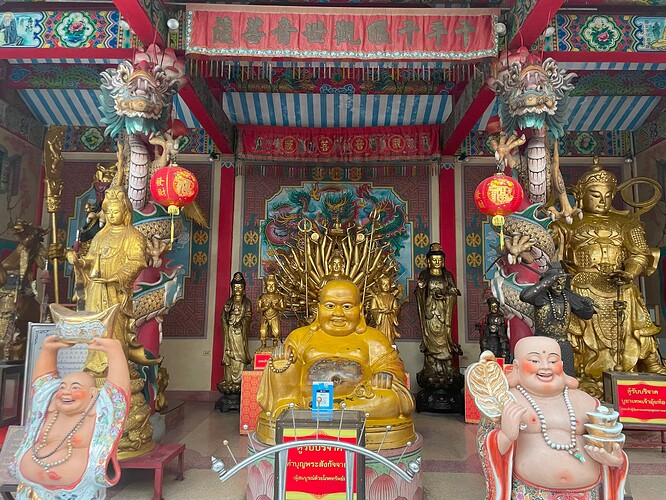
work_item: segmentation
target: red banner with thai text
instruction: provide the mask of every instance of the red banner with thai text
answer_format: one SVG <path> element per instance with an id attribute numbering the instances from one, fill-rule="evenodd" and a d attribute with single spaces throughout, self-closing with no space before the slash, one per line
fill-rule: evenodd
<path id="1" fill-rule="evenodd" d="M 210 56 L 243 58 L 362 60 L 473 60 L 497 56 L 497 38 L 493 29 L 497 9 L 424 9 L 287 7 L 193 4 L 187 7 L 186 52 Z"/>
<path id="2" fill-rule="evenodd" d="M 346 490 L 346 472 L 345 451 L 331 444 L 331 440 L 337 440 L 353 444 L 357 443 L 356 429 L 340 429 L 342 430 L 321 429 L 317 432 L 313 429 L 288 429 L 284 430 L 283 442 L 308 439 L 322 439 L 322 446 L 308 446 L 293 448 L 288 451 L 285 488 L 286 498 L 313 499 L 339 498 L 343 497 Z M 356 472 L 356 455 L 354 455 L 354 470 L 352 476 L 354 499 L 357 493 Z"/>
<path id="3" fill-rule="evenodd" d="M 436 161 L 440 158 L 439 125 L 424 125 L 405 127 L 341 128 L 314 128 L 258 126 L 238 126 L 239 137 L 237 151 L 237 158 L 243 160 L 290 161 L 306 161 L 314 163 L 331 162 L 345 162 L 357 160 L 392 161 L 400 160 L 423 161 Z"/>
<path id="4" fill-rule="evenodd" d="M 617 379 L 617 409 L 620 415 L 620 421 L 625 424 L 634 423 L 640 424 L 661 425 L 666 424 L 666 382 L 656 381 L 636 381 Z"/>

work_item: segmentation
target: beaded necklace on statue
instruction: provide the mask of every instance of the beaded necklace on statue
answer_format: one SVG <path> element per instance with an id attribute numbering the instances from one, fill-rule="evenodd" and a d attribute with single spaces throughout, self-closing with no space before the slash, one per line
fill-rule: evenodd
<path id="1" fill-rule="evenodd" d="M 577 443 L 576 434 L 577 424 L 574 410 L 570 400 L 567 387 L 564 388 L 563 395 L 565 404 L 569 415 L 570 429 L 570 442 L 567 444 L 559 444 L 552 441 L 549 436 L 547 431 L 547 427 L 544 414 L 536 402 L 526 390 L 521 385 L 516 385 L 517 389 L 531 405 L 539 418 L 542 435 L 547 445 L 553 449 L 566 451 L 581 462 L 585 463 L 585 458 L 580 452 Z"/>
<path id="2" fill-rule="evenodd" d="M 568 309 L 568 302 L 566 294 L 562 293 L 563 303 L 563 309 L 561 315 L 558 315 L 557 310 L 556 312 L 553 296 L 550 290 L 548 290 L 547 293 L 551 308 L 552 314 L 555 320 L 561 323 L 565 321 Z"/>
<path id="3" fill-rule="evenodd" d="M 59 415 L 59 411 L 55 410 L 51 419 L 45 429 L 40 443 L 34 442 L 32 449 L 32 459 L 40 466 L 44 468 L 44 474 L 48 475 L 51 479 L 58 479 L 51 476 L 54 474 L 49 470 L 56 466 L 63 464 L 71 457 L 73 448 L 71 442 L 72 438 L 81 426 L 87 416 L 95 405 L 100 393 L 97 393 L 96 397 L 92 400 L 90 405 L 85 411 L 72 429 L 67 433 L 53 450 L 42 455 L 37 454 L 47 445 L 47 437 Z M 66 441 L 67 445 L 67 452 L 66 456 L 53 462 L 45 462 L 44 460 L 57 452 Z M 51 401 L 48 402 L 47 409 L 50 405 Z"/>

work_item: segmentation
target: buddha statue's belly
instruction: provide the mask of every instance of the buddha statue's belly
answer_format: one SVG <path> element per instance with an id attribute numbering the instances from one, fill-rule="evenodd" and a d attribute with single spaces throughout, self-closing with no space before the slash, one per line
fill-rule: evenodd
<path id="1" fill-rule="evenodd" d="M 358 385 L 368 378 L 368 375 L 360 362 L 356 360 L 336 358 L 321 358 L 313 361 L 307 364 L 304 371 L 304 385 L 311 387 L 313 382 L 329 381 L 333 383 L 335 397 L 343 397 L 352 393 Z"/>
<path id="2" fill-rule="evenodd" d="M 522 479 L 545 488 L 583 488 L 594 484 L 598 481 L 600 472 L 599 464 L 586 455 L 586 462 L 581 462 L 570 456 L 566 451 L 553 449 L 546 445 L 540 432 L 521 432 L 515 455 L 515 470 Z M 585 456 L 584 447 L 585 443 L 581 434 L 577 438 L 579 448 Z M 552 439 L 557 442 L 566 442 L 566 434 L 558 435 Z"/>

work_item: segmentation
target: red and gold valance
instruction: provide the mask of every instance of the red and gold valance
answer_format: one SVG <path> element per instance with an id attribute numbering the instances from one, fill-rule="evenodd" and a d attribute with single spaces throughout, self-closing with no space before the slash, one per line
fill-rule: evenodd
<path id="1" fill-rule="evenodd" d="M 189 4 L 187 10 L 186 49 L 187 53 L 211 56 L 255 59 L 356 60 L 360 61 L 385 60 L 472 60 L 497 55 L 497 38 L 493 30 L 496 9 L 409 9 L 289 7 Z"/>
<path id="2" fill-rule="evenodd" d="M 237 159 L 242 160 L 254 160 L 284 162 L 305 162 L 318 163 L 362 161 L 395 161 L 399 160 L 418 161 L 435 161 L 440 158 L 439 125 L 424 125 L 405 127 L 341 128 L 302 128 L 259 126 L 238 126 L 238 135 Z"/>

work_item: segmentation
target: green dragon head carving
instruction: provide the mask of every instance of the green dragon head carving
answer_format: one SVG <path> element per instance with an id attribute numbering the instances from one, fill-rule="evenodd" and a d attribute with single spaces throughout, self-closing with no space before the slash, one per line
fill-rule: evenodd
<path id="1" fill-rule="evenodd" d="M 574 87 L 571 81 L 576 75 L 559 68 L 555 60 L 548 58 L 541 63 L 538 56 L 530 55 L 523 61 L 519 60 L 510 62 L 508 70 L 504 71 L 495 79 L 491 79 L 489 83 L 498 96 L 500 103 L 499 110 L 503 125 L 509 130 L 532 128 L 540 129 L 545 126 L 554 138 L 559 138 L 564 134 L 565 116 L 569 94 Z"/>
<path id="2" fill-rule="evenodd" d="M 130 134 L 142 133 L 146 135 L 165 130 L 173 97 L 186 82 L 184 62 L 178 60 L 172 49 L 163 50 L 151 44 L 146 51 L 138 50 L 133 62 L 123 61 L 115 68 L 109 69 L 101 73 L 101 103 L 99 108 L 103 115 L 102 121 L 107 127 L 104 134 L 114 137 L 123 130 Z"/>

